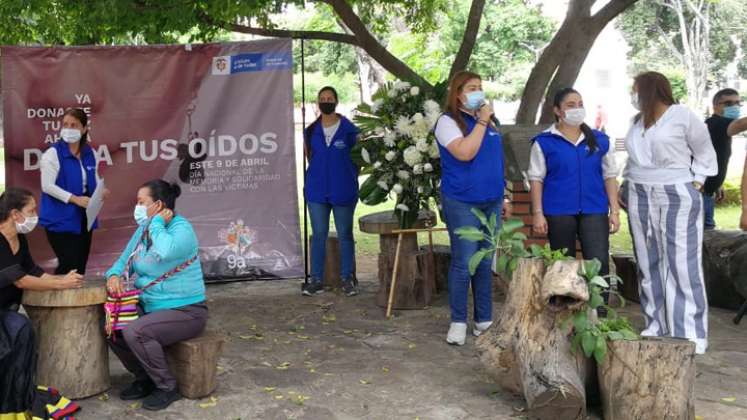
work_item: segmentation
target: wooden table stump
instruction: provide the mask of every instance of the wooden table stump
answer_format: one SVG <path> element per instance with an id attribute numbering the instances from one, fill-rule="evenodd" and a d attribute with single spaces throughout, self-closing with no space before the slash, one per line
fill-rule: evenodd
<path id="1" fill-rule="evenodd" d="M 432 269 L 428 269 L 428 255 L 418 250 L 417 234 L 413 233 L 403 234 L 402 239 L 399 264 L 393 304 L 393 309 L 421 309 L 430 304 L 432 296 L 435 292 L 435 281 L 432 273 Z M 378 267 L 379 289 L 376 299 L 377 306 L 386 307 L 394 264 L 398 238 L 392 231 L 399 229 L 399 223 L 392 210 L 367 215 L 359 219 L 359 225 L 362 232 L 380 235 L 380 252 L 378 258 Z M 434 213 L 422 210 L 413 228 L 423 228 L 434 226 L 436 222 L 436 217 Z"/>
<path id="2" fill-rule="evenodd" d="M 34 327 L 39 353 L 36 383 L 57 388 L 66 397 L 78 399 L 98 394 L 110 388 L 110 380 L 108 350 L 103 331 L 103 304 L 106 298 L 105 278 L 86 279 L 83 288 L 54 291 L 42 291 L 24 290 L 22 303 Z"/>
<path id="3" fill-rule="evenodd" d="M 598 376 L 605 420 L 633 420 L 646 419 L 669 420 L 694 420 L 695 348 L 695 344 L 684 339 L 664 338 L 644 338 L 636 341 L 613 341 L 608 344 L 608 351 L 603 363 L 598 366 Z"/>
<path id="4" fill-rule="evenodd" d="M 436 293 L 448 292 L 448 274 L 451 258 L 450 245 L 433 245 L 434 265 L 434 269 Z M 429 252 L 428 245 L 420 246 L 420 252 Z"/>

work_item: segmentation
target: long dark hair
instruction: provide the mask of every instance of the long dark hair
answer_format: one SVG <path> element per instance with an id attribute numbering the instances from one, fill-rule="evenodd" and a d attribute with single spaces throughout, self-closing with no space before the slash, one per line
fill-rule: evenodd
<path id="1" fill-rule="evenodd" d="M 671 85 L 667 77 L 660 73 L 652 71 L 648 71 L 637 75 L 634 79 L 634 85 L 637 89 L 640 112 L 635 118 L 636 123 L 643 117 L 644 128 L 649 128 L 655 123 L 655 108 L 657 101 L 668 106 L 678 103 L 673 96 Z"/>
<path id="2" fill-rule="evenodd" d="M 595 135 L 593 131 L 586 123 L 582 123 L 580 127 L 589 148 L 589 155 L 593 154 L 598 148 L 598 143 Z M 559 110 L 561 109 L 561 104 L 567 96 L 574 93 L 580 95 L 578 91 L 570 87 L 566 87 L 556 92 L 553 101 L 553 106 Z M 559 117 L 555 114 L 555 121 L 559 122 Z"/>
<path id="3" fill-rule="evenodd" d="M 0 221 L 4 221 L 8 219 L 12 210 L 16 210 L 21 211 L 29 202 L 33 196 L 31 192 L 23 188 L 9 187 L 0 195 Z"/>
<path id="4" fill-rule="evenodd" d="M 86 113 L 82 109 L 78 108 L 69 108 L 63 113 L 63 118 L 66 116 L 71 116 L 77 119 L 85 129 L 87 127 L 88 121 L 88 117 Z M 80 151 L 88 142 L 88 132 L 86 129 L 86 132 L 82 134 L 80 141 Z"/>
<path id="5" fill-rule="evenodd" d="M 150 195 L 154 202 L 161 201 L 167 209 L 174 211 L 175 209 L 175 201 L 181 194 L 181 187 L 176 183 L 170 183 L 161 179 L 155 179 L 145 183 L 139 188 L 148 188 L 150 192 Z"/>

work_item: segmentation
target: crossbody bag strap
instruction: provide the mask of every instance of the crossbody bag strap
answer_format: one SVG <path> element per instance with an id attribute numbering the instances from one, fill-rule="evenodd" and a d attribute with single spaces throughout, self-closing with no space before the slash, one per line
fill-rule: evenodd
<path id="1" fill-rule="evenodd" d="M 198 256 L 194 255 L 193 257 L 181 264 L 173 268 L 156 279 L 149 283 L 140 290 L 143 291 L 153 286 L 182 271 L 197 260 Z"/>

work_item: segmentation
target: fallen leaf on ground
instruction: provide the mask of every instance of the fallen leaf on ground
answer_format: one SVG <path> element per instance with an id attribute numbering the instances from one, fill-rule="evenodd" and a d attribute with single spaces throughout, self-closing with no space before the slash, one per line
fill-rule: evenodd
<path id="1" fill-rule="evenodd" d="M 277 395 L 274 397 L 276 400 L 280 400 L 284 398 L 284 396 L 282 395 Z"/>
<path id="2" fill-rule="evenodd" d="M 409 344 L 408 347 L 408 349 L 412 349 L 416 348 L 416 344 Z"/>
<path id="3" fill-rule="evenodd" d="M 110 397 L 108 393 L 107 394 L 106 392 L 102 394 L 97 398 L 101 401 L 108 401 Z"/>
<path id="4" fill-rule="evenodd" d="M 276 387 L 264 387 L 264 391 L 270 393 L 276 390 Z"/>
<path id="5" fill-rule="evenodd" d="M 386 367 L 382 367 L 382 371 L 386 373 L 387 373 L 391 370 L 390 369 Z"/>
<path id="6" fill-rule="evenodd" d="M 299 339 L 303 340 L 307 340 L 311 338 L 310 337 L 305 335 L 297 335 L 296 337 Z"/>
<path id="7" fill-rule="evenodd" d="M 210 398 L 207 402 L 201 403 L 200 402 L 199 406 L 204 409 L 208 408 L 217 406 L 218 399 L 215 397 L 210 397 Z"/>
<path id="8" fill-rule="evenodd" d="M 334 314 L 330 314 L 328 315 L 324 315 L 322 316 L 322 320 L 326 322 L 335 322 L 336 320 L 336 315 Z"/>
<path id="9" fill-rule="evenodd" d="M 696 415 L 695 418 L 695 420 L 704 420 L 704 417 L 702 416 Z"/>
<path id="10" fill-rule="evenodd" d="M 268 367 L 273 367 L 272 364 L 268 363 L 270 362 L 264 361 L 260 364 Z"/>
<path id="11" fill-rule="evenodd" d="M 137 410 L 137 409 L 141 408 L 142 405 L 141 402 L 136 402 L 129 405 L 129 408 L 133 410 Z"/>
<path id="12" fill-rule="evenodd" d="M 721 401 L 725 402 L 732 403 L 736 401 L 736 398 L 734 397 L 724 397 L 726 398 L 721 398 Z"/>
<path id="13" fill-rule="evenodd" d="M 288 362 L 284 362 L 277 366 L 276 365 L 276 369 L 281 370 L 287 370 L 290 365 L 290 363 Z"/>
<path id="14" fill-rule="evenodd" d="M 370 384 L 370 381 L 362 379 L 358 381 L 360 382 L 360 383 L 364 385 L 366 385 Z"/>
<path id="15" fill-rule="evenodd" d="M 310 371 L 308 372 L 312 373 L 316 373 L 316 370 L 312 368 L 308 370 Z"/>

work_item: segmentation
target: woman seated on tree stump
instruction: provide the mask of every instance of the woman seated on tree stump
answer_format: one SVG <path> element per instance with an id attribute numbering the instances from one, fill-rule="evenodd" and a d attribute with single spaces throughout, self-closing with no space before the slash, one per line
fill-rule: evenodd
<path id="1" fill-rule="evenodd" d="M 178 185 L 159 180 L 152 180 L 138 190 L 134 218 L 139 226 L 117 261 L 106 273 L 109 296 L 115 302 L 119 299 L 121 311 L 112 311 L 107 303 L 107 332 L 110 346 L 127 370 L 135 375 L 135 382 L 120 394 L 122 400 L 132 400 L 144 398 L 143 407 L 150 410 L 162 410 L 180 398 L 175 377 L 170 372 L 163 347 L 196 337 L 204 330 L 208 316 L 203 275 L 198 255 L 198 240 L 190 222 L 174 212 L 176 199 L 181 191 Z M 128 305 L 135 300 L 139 301 L 131 313 L 124 312 Z"/>
<path id="2" fill-rule="evenodd" d="M 0 197 L 0 281 L 0 391 L 0 416 L 3 420 L 16 419 L 26 419 L 29 411 L 36 417 L 46 418 L 49 413 L 48 404 L 55 410 L 60 409 L 69 414 L 77 410 L 78 406 L 59 396 L 56 391 L 35 385 L 37 350 L 33 328 L 29 319 L 18 312 L 23 290 L 57 290 L 82 287 L 83 277 L 73 270 L 64 276 L 46 274 L 32 259 L 25 235 L 33 230 L 38 221 L 36 201 L 29 191 L 17 188 L 8 188 Z"/>

